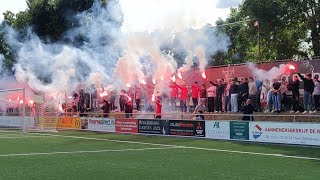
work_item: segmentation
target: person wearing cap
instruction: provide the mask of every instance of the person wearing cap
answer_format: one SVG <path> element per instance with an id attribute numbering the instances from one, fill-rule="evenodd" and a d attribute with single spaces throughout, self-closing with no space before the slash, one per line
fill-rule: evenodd
<path id="1" fill-rule="evenodd" d="M 320 85 L 319 76 L 317 73 L 314 77 L 313 81 L 314 83 L 314 87 L 315 85 L 313 93 L 314 110 L 313 113 L 317 113 L 318 111 L 319 106 L 320 108 L 320 101 L 319 103 L 320 97 Z"/>
<path id="2" fill-rule="evenodd" d="M 312 79 L 311 78 L 311 74 L 309 73 L 306 74 L 306 77 L 302 76 L 299 72 L 298 75 L 303 81 L 304 87 L 304 94 L 303 98 L 304 102 L 304 112 L 301 114 L 307 114 L 309 108 L 309 113 L 312 113 L 312 96 L 314 89 L 314 83 Z"/>

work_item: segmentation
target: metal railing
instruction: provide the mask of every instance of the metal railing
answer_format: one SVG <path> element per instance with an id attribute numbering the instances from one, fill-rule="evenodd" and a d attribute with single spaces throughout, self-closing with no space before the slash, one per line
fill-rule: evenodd
<path id="1" fill-rule="evenodd" d="M 186 113 L 177 112 L 173 113 L 161 113 L 161 119 L 176 120 L 195 120 L 193 119 L 201 120 L 243 120 L 244 115 L 245 116 L 249 117 L 248 121 L 269 121 L 276 122 L 274 121 L 285 122 L 320 122 L 320 114 L 309 114 L 305 115 L 299 114 L 252 114 L 230 113 L 220 113 L 200 114 Z M 124 118 L 145 119 L 156 119 L 157 113 L 146 113 L 142 112 L 132 113 L 117 112 L 105 113 L 94 113 L 88 112 L 90 113 L 69 113 L 61 114 L 62 116 L 91 117 L 95 117 L 118 118 Z M 205 119 L 200 119 L 199 116 L 203 116 Z"/>

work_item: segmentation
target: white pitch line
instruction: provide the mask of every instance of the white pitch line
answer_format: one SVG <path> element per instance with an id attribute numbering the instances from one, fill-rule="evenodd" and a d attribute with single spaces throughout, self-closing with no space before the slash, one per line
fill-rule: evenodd
<path id="1" fill-rule="evenodd" d="M 275 154 L 261 153 L 245 151 L 226 150 L 222 149 L 214 149 L 210 148 L 192 147 L 188 146 L 174 145 L 163 144 L 151 143 L 142 142 L 130 141 L 118 140 L 102 139 L 98 138 L 82 137 L 75 136 L 59 135 L 50 134 L 36 133 L 31 133 L 34 134 L 38 134 L 42 136 L 51 137 L 49 136 L 58 137 L 65 137 L 77 139 L 82 139 L 91 140 L 104 141 L 113 142 L 124 143 L 137 144 L 150 145 L 166 147 L 170 147 L 181 148 L 190 149 L 203 150 L 221 152 L 236 153 L 241 154 L 260 155 L 265 156 L 282 157 L 300 159 L 315 160 L 320 161 L 320 158 L 307 157 L 303 156 L 298 156 L 279 154 Z"/>
<path id="2" fill-rule="evenodd" d="M 47 137 L 51 137 L 49 136 L 11 136 L 7 137 L 9 136 L 5 137 L 7 136 L 1 137 L 0 135 L 0 139 L 15 139 L 28 138 L 32 138 L 41 137 L 39 138 Z"/>
<path id="3" fill-rule="evenodd" d="M 134 151 L 138 151 L 155 150 L 159 150 L 172 149 L 176 147 L 167 147 L 165 148 L 149 148 L 131 149 L 117 149 L 111 150 L 113 149 L 105 150 L 101 150 L 83 151 L 71 151 L 53 152 L 46 152 L 30 153 L 26 153 L 8 154 L 0 154 L 0 157 L 6 157 L 23 156 L 28 156 L 45 155 L 49 155 L 66 154 L 74 154 L 89 153 L 93 153 L 110 152 L 121 152 Z"/>
<path id="4" fill-rule="evenodd" d="M 221 149 L 206 148 L 196 147 L 187 146 L 175 145 L 162 144 L 152 143 L 141 142 L 131 141 L 116 140 L 104 139 L 97 138 L 81 137 L 74 136 L 60 135 L 48 134 L 44 134 L 38 133 L 45 136 L 65 137 L 70 138 L 80 139 L 93 140 L 102 141 L 115 142 L 124 143 L 137 144 L 150 145 L 166 147 L 182 148 L 189 149 L 203 150 L 220 152 L 235 153 L 241 154 L 260 155 L 264 156 L 281 157 L 289 158 L 300 159 L 313 160 L 320 161 L 320 158 L 308 157 L 302 156 L 298 156 L 279 154 L 275 154 L 263 153 L 244 151 L 227 150 Z"/>

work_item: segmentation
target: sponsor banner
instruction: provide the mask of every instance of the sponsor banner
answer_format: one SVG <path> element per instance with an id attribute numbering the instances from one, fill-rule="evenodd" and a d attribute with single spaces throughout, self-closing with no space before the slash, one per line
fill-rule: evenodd
<path id="1" fill-rule="evenodd" d="M 169 132 L 169 121 L 167 120 L 157 120 L 151 119 L 153 120 L 143 119 L 139 119 L 138 122 L 138 131 L 139 133 L 154 134 L 160 134 L 167 135 Z"/>
<path id="2" fill-rule="evenodd" d="M 215 139 L 224 139 L 229 140 L 230 138 L 230 125 L 229 121 L 205 121 L 205 133 L 206 131 L 205 137 Z"/>
<path id="3" fill-rule="evenodd" d="M 66 128 L 81 129 L 81 119 L 78 117 L 60 117 L 58 120 L 58 128 Z"/>
<path id="4" fill-rule="evenodd" d="M 0 126 L 11 127 L 21 127 L 25 125 L 29 127 L 33 127 L 35 125 L 34 118 L 35 117 L 25 117 L 25 119 L 26 123 L 24 125 L 23 119 L 24 121 L 23 117 L 15 116 L 0 116 Z"/>
<path id="5" fill-rule="evenodd" d="M 58 121 L 58 117 L 48 117 L 42 116 L 44 117 L 35 117 L 36 126 L 42 127 L 45 128 L 49 128 L 56 129 L 57 127 Z"/>
<path id="6" fill-rule="evenodd" d="M 125 133 L 138 133 L 138 120 L 136 119 L 116 119 L 115 122 L 115 128 L 116 132 Z"/>
<path id="7" fill-rule="evenodd" d="M 196 121 L 178 120 L 170 120 L 169 123 L 169 135 L 188 136 L 194 136 L 201 137 L 205 137 L 205 121 Z"/>
<path id="8" fill-rule="evenodd" d="M 96 118 L 92 117 L 94 118 L 86 118 L 87 120 L 87 129 L 90 130 L 94 131 L 109 132 L 115 132 L 115 119 L 105 118 Z"/>
<path id="9" fill-rule="evenodd" d="M 230 121 L 230 139 L 248 140 L 249 140 L 249 122 L 237 121 Z"/>
<path id="10" fill-rule="evenodd" d="M 320 124 L 310 123 L 294 123 L 260 122 L 250 122 L 250 140 L 253 141 L 261 142 L 282 143 L 291 144 L 312 145 L 320 145 Z"/>

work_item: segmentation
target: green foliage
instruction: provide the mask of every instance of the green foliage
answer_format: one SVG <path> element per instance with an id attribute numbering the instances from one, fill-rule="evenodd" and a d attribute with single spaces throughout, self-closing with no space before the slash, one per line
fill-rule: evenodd
<path id="1" fill-rule="evenodd" d="M 216 23 L 220 29 L 224 31 L 230 36 L 231 42 L 228 53 L 223 57 L 224 61 L 221 63 L 224 64 L 229 62 L 234 63 L 240 63 L 250 61 L 258 61 L 258 31 L 260 34 L 260 41 L 261 61 L 268 61 L 278 59 L 289 59 L 297 57 L 320 56 L 320 20 L 320 6 L 319 1 L 309 0 L 268 0 L 264 1 L 254 0 L 245 0 L 238 8 L 230 10 L 230 16 L 225 20 L 218 20 Z M 259 26 L 254 27 L 254 21 L 258 19 Z M 241 21 L 247 21 L 244 23 L 233 23 Z M 310 49 L 306 44 L 311 44 Z"/>

